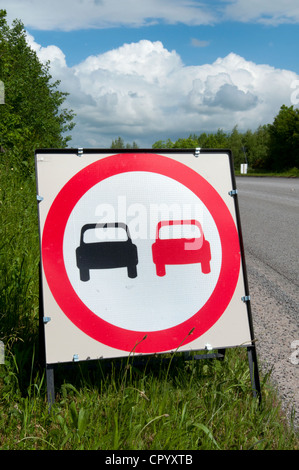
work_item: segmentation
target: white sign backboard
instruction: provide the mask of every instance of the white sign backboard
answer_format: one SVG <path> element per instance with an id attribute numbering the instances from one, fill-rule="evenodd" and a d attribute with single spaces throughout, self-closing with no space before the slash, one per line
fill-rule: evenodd
<path id="1" fill-rule="evenodd" d="M 81 360 L 127 356 L 131 353 L 148 354 L 179 350 L 186 351 L 210 348 L 217 349 L 251 344 L 252 336 L 248 302 L 243 302 L 248 296 L 240 236 L 240 225 L 236 203 L 235 186 L 230 151 L 197 151 L 191 150 L 154 152 L 147 150 L 112 152 L 108 150 L 62 150 L 36 151 L 36 168 L 41 247 L 43 308 L 44 312 L 46 359 L 48 364 Z"/>

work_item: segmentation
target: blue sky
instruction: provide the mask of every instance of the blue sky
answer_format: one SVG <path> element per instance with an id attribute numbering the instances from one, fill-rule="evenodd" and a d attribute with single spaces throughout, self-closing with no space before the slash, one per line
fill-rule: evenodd
<path id="1" fill-rule="evenodd" d="M 242 130 L 255 129 L 260 125 L 272 122 L 282 104 L 298 106 L 299 100 L 299 66 L 298 55 L 299 33 L 299 0 L 188 0 L 42 0 L 11 0 L 0 2 L 7 11 L 9 20 L 20 18 L 28 33 L 28 42 L 42 61 L 50 60 L 52 78 L 61 80 L 61 89 L 70 93 L 66 104 L 75 111 L 77 124 L 73 132 L 72 146 L 109 147 L 113 138 L 122 136 L 126 142 L 136 141 L 141 147 L 150 147 L 156 140 L 183 137 L 192 133 L 213 132 L 220 128 L 229 131 L 236 125 Z"/>

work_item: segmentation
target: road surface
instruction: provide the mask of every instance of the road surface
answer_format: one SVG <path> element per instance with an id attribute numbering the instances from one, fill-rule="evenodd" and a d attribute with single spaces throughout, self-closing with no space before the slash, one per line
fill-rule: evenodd
<path id="1" fill-rule="evenodd" d="M 299 179 L 285 178 L 261 178 L 241 176 L 236 178 L 237 182 L 238 196 L 248 278 L 255 335 L 261 371 L 271 371 L 272 382 L 276 385 L 289 416 L 295 412 L 294 424 L 298 427 L 299 421 L 299 270 Z"/>

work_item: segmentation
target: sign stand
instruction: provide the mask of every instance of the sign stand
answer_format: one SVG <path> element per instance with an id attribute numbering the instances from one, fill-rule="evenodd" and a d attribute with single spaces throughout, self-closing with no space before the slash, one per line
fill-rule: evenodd
<path id="1" fill-rule="evenodd" d="M 47 399 L 50 410 L 55 401 L 55 396 L 54 373 L 54 364 L 46 364 L 45 347 L 45 342 L 44 319 L 43 296 L 41 276 L 42 276 L 41 269 L 41 263 L 39 263 L 39 361 L 42 366 L 45 367 L 46 378 L 47 394 Z"/>
<path id="2" fill-rule="evenodd" d="M 259 373 L 258 362 L 255 345 L 253 341 L 252 345 L 247 347 L 247 352 L 250 375 L 253 397 L 257 398 L 261 404 L 261 390 Z M 54 374 L 55 364 L 46 364 L 45 367 L 46 374 L 47 396 L 49 411 L 55 402 L 55 387 Z M 196 354 L 190 357 L 187 351 L 185 355 L 185 360 L 199 360 L 216 359 L 221 361 L 225 360 L 226 349 L 218 349 L 216 353 Z M 43 310 L 42 302 L 40 302 L 40 346 L 44 346 L 44 333 Z M 39 293 L 40 291 L 40 301 L 42 298 L 42 291 L 40 286 Z M 43 356 L 43 363 L 45 362 L 44 353 Z"/>
<path id="3" fill-rule="evenodd" d="M 247 347 L 247 352 L 250 375 L 253 397 L 258 399 L 261 404 L 261 390 L 259 373 L 258 362 L 255 345 L 253 341 L 252 345 Z M 54 374 L 55 364 L 46 364 L 45 367 L 47 391 L 47 399 L 50 410 L 55 401 L 55 385 Z M 187 351 L 185 355 L 185 360 L 199 360 L 216 359 L 221 361 L 225 360 L 226 349 L 218 349 L 216 353 L 196 354 L 190 357 Z M 40 301 L 39 317 L 40 331 L 40 347 L 43 347 L 44 343 L 44 333 L 43 310 L 42 302 Z M 43 361 L 45 363 L 44 353 L 40 353 L 40 357 Z M 39 290 L 40 294 L 40 299 L 42 299 L 41 285 Z"/>
<path id="4" fill-rule="evenodd" d="M 261 404 L 261 391 L 259 374 L 257 357 L 256 353 L 256 349 L 254 345 L 247 347 L 248 360 L 252 389 L 253 397 L 258 399 Z M 55 402 L 55 393 L 54 370 L 54 364 L 46 364 L 46 374 L 47 394 L 48 406 L 49 404 L 49 411 Z M 223 361 L 225 358 L 226 349 L 220 349 L 217 353 L 203 354 L 194 355 L 191 359 L 200 360 L 215 359 Z M 186 355 L 185 360 L 187 360 L 190 358 Z"/>
<path id="5" fill-rule="evenodd" d="M 254 345 L 247 347 L 249 365 L 253 395 L 254 397 L 258 398 L 261 403 L 261 391 L 259 374 L 257 357 L 256 353 L 256 349 Z"/>
<path id="6" fill-rule="evenodd" d="M 55 401 L 55 393 L 54 374 L 54 366 L 52 365 L 47 364 L 46 367 L 46 373 L 47 393 L 47 398 L 50 409 L 51 407 Z"/>
<path id="7" fill-rule="evenodd" d="M 128 357 L 133 351 L 139 358 L 179 351 L 185 353 L 186 360 L 218 359 L 224 361 L 226 349 L 234 347 L 246 347 L 253 395 L 261 399 L 260 383 L 254 335 L 235 177 L 231 151 L 218 149 L 125 150 L 89 149 L 41 149 L 36 151 L 37 196 L 39 213 L 41 259 L 40 272 L 40 351 L 46 366 L 47 395 L 49 406 L 55 402 L 54 364 Z M 187 224 L 197 235 L 163 236 L 159 231 L 185 229 Z M 124 238 L 112 241 L 106 238 L 108 230 L 121 231 Z M 153 218 L 151 211 L 159 206 L 169 211 Z M 145 237 L 142 230 L 148 230 L 154 219 L 154 237 L 150 229 Z M 181 211 L 177 217 L 172 214 L 177 208 Z M 139 209 L 141 218 L 134 216 Z M 189 355 L 197 351 L 203 354 Z"/>

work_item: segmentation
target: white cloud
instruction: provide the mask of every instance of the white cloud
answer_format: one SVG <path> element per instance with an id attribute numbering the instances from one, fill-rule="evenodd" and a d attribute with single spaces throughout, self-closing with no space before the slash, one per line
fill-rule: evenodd
<path id="1" fill-rule="evenodd" d="M 176 52 L 167 50 L 162 43 L 143 40 L 137 43 L 125 44 L 121 47 L 96 56 L 91 56 L 74 67 L 67 67 L 63 52 L 56 46 L 40 47 L 30 35 L 29 42 L 42 61 L 51 58 L 51 74 L 55 80 L 61 80 L 61 89 L 70 93 L 66 105 L 77 114 L 71 145 L 77 147 L 110 147 L 113 138 L 122 136 L 126 142 L 136 141 L 141 147 L 150 147 L 156 140 L 179 137 L 204 131 L 213 132 L 220 128 L 230 132 L 236 124 L 240 130 L 255 129 L 261 124 L 272 122 L 282 104 L 291 105 L 292 85 L 299 77 L 294 72 L 277 69 L 268 65 L 258 65 L 232 53 L 223 58 L 218 58 L 214 63 L 198 66 L 185 66 Z"/>
<path id="2" fill-rule="evenodd" d="M 207 47 L 210 43 L 210 41 L 205 40 L 201 40 L 197 38 L 191 38 L 191 45 L 195 47 L 200 47 L 198 48 Z"/>
<path id="3" fill-rule="evenodd" d="M 299 5 L 298 0 L 240 0 L 222 0 L 223 2 L 228 4 L 225 8 L 225 15 L 227 19 L 245 22 L 257 22 L 259 23 L 275 25 L 283 23 L 299 23 Z"/>
<path id="4" fill-rule="evenodd" d="M 6 8 L 9 21 L 19 17 L 27 28 L 41 30 L 58 30 L 67 31 L 120 26 L 135 27 L 147 26 L 161 22 L 172 24 L 183 23 L 189 25 L 208 25 L 227 20 L 246 22 L 256 22 L 275 25 L 282 23 L 299 23 L 299 7 L 298 0 L 161 0 L 42 0 L 10 0 Z"/>
<path id="5" fill-rule="evenodd" d="M 10 0 L 7 9 L 9 21 L 19 17 L 27 28 L 43 30 L 58 30 L 69 31 L 79 29 L 104 28 L 118 26 L 124 26 L 137 27 L 154 24 L 161 21 L 171 24 L 175 24 L 179 22 L 191 25 L 210 24 L 215 21 L 215 12 L 203 3 L 195 0 L 82 0 Z"/>
<path id="6" fill-rule="evenodd" d="M 62 68 L 66 67 L 66 63 L 65 56 L 61 49 L 54 45 L 51 45 L 47 47 L 43 47 L 35 42 L 34 37 L 27 32 L 26 33 L 26 39 L 28 44 L 37 54 L 41 62 L 45 63 L 50 61 L 53 68 L 62 67 Z"/>

